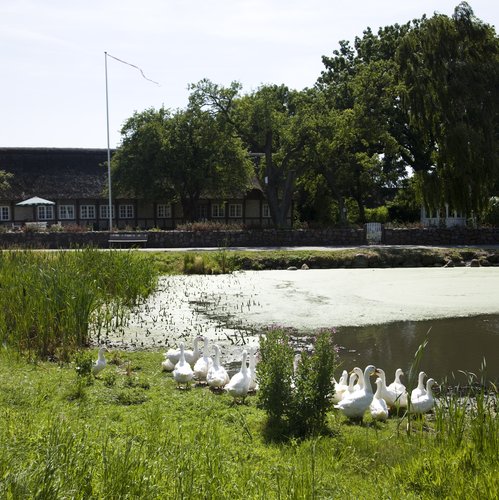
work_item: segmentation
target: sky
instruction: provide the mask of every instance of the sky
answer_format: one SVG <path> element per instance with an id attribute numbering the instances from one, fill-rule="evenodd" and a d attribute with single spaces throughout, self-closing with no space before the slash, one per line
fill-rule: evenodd
<path id="1" fill-rule="evenodd" d="M 322 55 L 332 55 L 340 40 L 352 41 L 368 27 L 375 31 L 381 27 L 439 13 L 451 16 L 458 0 L 195 0 L 0 0 L 0 147 L 38 147 L 107 148 L 107 123 L 109 119 L 109 143 L 112 148 L 119 146 L 121 125 L 134 113 L 150 108 L 182 109 L 186 107 L 189 93 L 188 86 L 205 78 L 224 86 L 236 80 L 242 84 L 243 92 L 250 92 L 265 84 L 284 84 L 293 89 L 312 87 L 323 69 Z M 499 29 L 499 2 L 495 0 L 469 0 L 477 18 Z M 106 106 L 106 73 L 108 86 L 108 97 Z"/>

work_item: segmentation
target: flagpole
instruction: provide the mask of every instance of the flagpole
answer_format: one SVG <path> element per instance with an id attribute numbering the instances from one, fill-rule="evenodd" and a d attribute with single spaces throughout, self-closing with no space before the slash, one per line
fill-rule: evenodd
<path id="1" fill-rule="evenodd" d="M 106 110 L 107 132 L 107 155 L 108 177 L 108 185 L 109 199 L 108 203 L 109 213 L 109 231 L 112 232 L 112 202 L 111 179 L 111 162 L 110 143 L 109 120 L 109 110 L 108 87 L 107 62 L 107 52 L 103 52 L 105 53 L 105 77 L 106 99 Z"/>

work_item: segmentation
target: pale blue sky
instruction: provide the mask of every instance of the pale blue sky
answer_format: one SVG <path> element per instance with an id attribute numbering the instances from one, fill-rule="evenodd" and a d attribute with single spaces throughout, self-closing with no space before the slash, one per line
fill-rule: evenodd
<path id="1" fill-rule="evenodd" d="M 108 58 L 109 108 L 111 147 L 117 146 L 120 139 L 119 130 L 124 121 L 135 112 L 151 107 L 185 108 L 187 101 L 187 86 L 204 78 L 226 85 L 235 80 L 242 82 L 244 91 L 250 91 L 265 83 L 285 84 L 296 89 L 312 86 L 323 68 L 321 55 L 330 55 L 342 39 L 353 41 L 368 26 L 376 32 L 379 27 L 407 21 L 437 12 L 451 15 L 458 0 L 365 0 L 349 1 L 323 0 L 81 0 L 0 0 L 0 114 L 0 147 L 107 147 L 104 52 L 140 67 L 148 78 L 160 82 L 159 87 L 143 79 L 137 70 Z M 497 28 L 499 21 L 499 2 L 495 0 L 469 0 L 476 16 Z"/>

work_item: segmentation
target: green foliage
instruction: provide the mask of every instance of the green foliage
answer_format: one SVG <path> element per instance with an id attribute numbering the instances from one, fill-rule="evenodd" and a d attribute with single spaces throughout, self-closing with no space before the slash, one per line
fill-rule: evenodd
<path id="1" fill-rule="evenodd" d="M 159 110 L 150 109 L 140 113 L 135 113 L 125 124 L 122 129 L 122 142 L 112 160 L 113 174 L 117 191 L 124 195 L 147 197 L 157 200 L 178 200 L 182 203 L 183 217 L 189 221 L 195 221 L 198 216 L 198 203 L 201 195 L 217 196 L 223 198 L 245 190 L 249 184 L 252 164 L 241 141 L 225 131 L 224 125 L 215 116 L 192 103 L 187 109 L 173 113 L 163 108 Z"/>
<path id="2" fill-rule="evenodd" d="M 292 391 L 293 365 L 293 350 L 290 344 L 288 332 L 281 328 L 271 328 L 264 335 L 260 336 L 260 360 L 257 373 L 259 388 L 258 394 L 259 406 L 264 409 L 268 416 L 270 426 L 277 428 L 285 423 L 291 411 L 293 399 Z"/>
<path id="3" fill-rule="evenodd" d="M 499 159 L 496 134 L 499 99 L 496 89 L 499 66 L 499 41 L 493 27 L 483 23 L 475 17 L 471 8 L 465 1 L 456 6 L 453 17 L 437 14 L 430 18 L 422 20 L 402 41 L 397 56 L 400 66 L 400 75 L 405 87 L 402 103 L 410 118 L 409 123 L 410 130 L 428 147 L 427 160 L 413 165 L 422 184 L 421 193 L 426 204 L 436 208 L 447 202 L 461 211 L 481 213 L 486 205 L 499 176 Z"/>
<path id="4" fill-rule="evenodd" d="M 316 435 L 324 433 L 326 429 L 327 413 L 332 407 L 332 399 L 334 395 L 334 388 L 333 377 L 335 366 L 335 347 L 333 343 L 333 332 L 325 330 L 318 333 L 315 340 L 313 353 L 309 355 L 302 352 L 295 376 L 295 389 L 293 393 L 293 399 L 292 412 L 290 416 L 291 426 L 293 433 L 299 436 Z"/>
<path id="5" fill-rule="evenodd" d="M 384 223 L 388 222 L 389 218 L 389 211 L 386 205 L 374 208 L 365 208 L 365 218 L 366 222 L 379 222 Z"/>
<path id="6" fill-rule="evenodd" d="M 388 491 L 392 498 L 496 498 L 499 488 L 497 439 L 497 416 L 485 413 L 468 421 L 460 445 L 452 445 L 435 422 L 427 420 L 429 432 L 416 428 L 412 437 L 396 432 L 397 420 L 391 419 L 381 426 L 339 426 L 333 413 L 329 415 L 336 434 L 304 439 L 292 439 L 276 444 L 267 442 L 262 434 L 267 415 L 255 406 L 256 397 L 249 396 L 247 405 L 233 407 L 228 395 L 215 395 L 205 388 L 178 391 L 172 377 L 158 369 L 163 357 L 160 352 L 117 352 L 116 384 L 108 388 L 101 379 L 86 387 L 82 398 L 68 400 L 66 395 L 75 385 L 74 366 L 43 362 L 34 365 L 26 362 L 9 349 L 0 349 L 0 478 L 0 498 L 164 498 L 166 491 L 171 499 L 190 498 L 232 499 L 237 498 L 385 498 Z M 129 367 L 150 383 L 149 389 L 123 387 Z M 480 447 L 481 439 L 471 439 L 470 424 L 491 444 L 488 451 Z"/>
<path id="7" fill-rule="evenodd" d="M 260 340 L 260 352 L 261 360 L 258 366 L 258 374 L 259 388 L 258 395 L 260 407 L 267 413 L 269 434 L 273 433 L 274 437 L 318 435 L 326 431 L 326 415 L 331 406 L 334 393 L 333 377 L 335 358 L 335 351 L 331 331 L 327 330 L 318 333 L 314 345 L 314 352 L 310 355 L 302 353 L 294 372 L 293 362 L 294 356 L 289 340 L 289 332 L 281 328 L 272 328 Z M 278 431 L 280 436 L 274 436 Z"/>
<path id="8" fill-rule="evenodd" d="M 54 358 L 68 360 L 74 351 L 88 345 L 92 333 L 97 337 L 108 329 L 119 325 L 125 318 L 129 309 L 149 295 L 155 288 L 157 281 L 157 272 L 152 261 L 137 253 L 129 252 L 104 252 L 88 248 L 67 252 L 57 252 L 45 253 L 28 251 L 20 252 L 16 251 L 0 253 L 0 313 L 0 338 L 2 342 L 33 358 Z"/>
<path id="9" fill-rule="evenodd" d="M 494 226 L 499 226 L 499 197 L 495 196 L 490 198 L 488 206 L 485 212 L 485 215 L 483 219 L 483 222 L 490 224 Z"/>

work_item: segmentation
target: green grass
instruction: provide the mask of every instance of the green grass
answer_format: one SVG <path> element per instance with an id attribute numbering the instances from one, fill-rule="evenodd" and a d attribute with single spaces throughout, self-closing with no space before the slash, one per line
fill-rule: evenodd
<path id="1" fill-rule="evenodd" d="M 366 257 L 368 267 L 382 267 L 423 266 L 443 265 L 450 260 L 457 265 L 462 265 L 466 262 L 475 259 L 486 261 L 487 257 L 497 255 L 498 250 L 487 250 L 464 248 L 440 248 L 436 247 L 414 248 L 391 247 L 375 248 L 364 247 L 349 249 L 338 249 L 326 251 L 312 250 L 270 250 L 254 251 L 232 250 L 225 248 L 220 248 L 209 251 L 184 251 L 148 252 L 148 258 L 152 260 L 161 274 L 181 274 L 185 273 L 216 274 L 238 270 L 286 269 L 292 266 L 300 268 L 304 263 L 311 268 L 323 269 L 330 268 L 349 268 L 357 266 L 356 257 L 360 254 Z"/>
<path id="2" fill-rule="evenodd" d="M 467 421 L 459 439 L 449 439 L 454 433 L 448 419 L 458 418 L 442 409 L 435 420 L 428 420 L 428 430 L 416 422 L 410 435 L 405 433 L 405 420 L 392 419 L 386 424 L 349 425 L 335 411 L 328 414 L 329 435 L 320 437 L 276 443 L 264 440 L 265 413 L 256 406 L 256 397 L 249 397 L 247 405 L 231 406 L 230 396 L 213 394 L 205 388 L 177 390 L 171 376 L 160 371 L 162 352 L 108 352 L 108 366 L 97 379 L 80 376 L 72 363 L 62 365 L 48 362 L 28 363 L 13 350 L 3 348 L 0 352 L 0 498 L 146 498 L 281 499 L 326 498 L 495 498 L 499 495 L 498 422 L 495 413 L 479 413 L 483 423 Z M 487 432 L 491 449 L 483 450 L 484 440 L 480 433 Z"/>
<path id="3" fill-rule="evenodd" d="M 153 262 L 137 252 L 105 252 L 87 248 L 69 252 L 0 251 L 0 340 L 2 344 L 16 347 L 19 352 L 28 353 L 31 357 L 67 359 L 76 348 L 89 345 L 91 337 L 97 338 L 100 332 L 119 325 L 131 307 L 155 289 L 158 274 Z"/>

